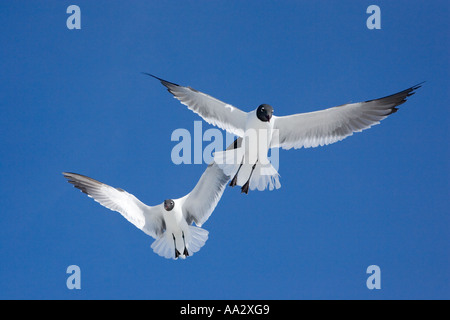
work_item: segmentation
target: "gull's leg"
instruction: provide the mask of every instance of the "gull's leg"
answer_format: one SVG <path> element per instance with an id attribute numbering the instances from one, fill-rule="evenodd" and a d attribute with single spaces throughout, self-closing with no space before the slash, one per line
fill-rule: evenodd
<path id="1" fill-rule="evenodd" d="M 243 185 L 241 189 L 241 193 L 243 193 L 248 194 L 249 188 L 249 183 L 252 176 L 252 175 L 257 163 L 257 160 L 253 166 L 252 165 L 252 170 L 249 177 L 248 181 Z"/>
<path id="2" fill-rule="evenodd" d="M 183 253 L 186 257 L 189 256 L 188 249 L 187 251 L 185 240 L 184 231 L 182 231 L 182 236 L 184 245 L 184 249 Z"/>
<path id="3" fill-rule="evenodd" d="M 180 254 L 181 253 L 177 250 L 176 246 L 176 242 L 174 234 L 172 233 L 174 243 L 175 251 L 175 258 L 178 258 Z"/>
<path id="4" fill-rule="evenodd" d="M 234 177 L 231 181 L 229 185 L 231 187 L 232 187 L 236 186 L 237 182 L 237 177 L 240 170 L 242 166 L 242 162 L 239 167 L 237 172 L 236 173 Z"/>

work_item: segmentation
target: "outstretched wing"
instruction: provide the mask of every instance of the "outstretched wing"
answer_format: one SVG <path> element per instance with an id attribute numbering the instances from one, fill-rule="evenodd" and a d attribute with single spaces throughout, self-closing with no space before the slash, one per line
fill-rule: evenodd
<path id="1" fill-rule="evenodd" d="M 156 239 L 162 235 L 166 227 L 163 217 L 162 205 L 151 207 L 144 204 L 133 195 L 119 188 L 115 188 L 83 175 L 64 172 L 63 175 L 72 184 L 100 204 L 109 209 L 118 212 L 131 223 L 149 235 Z"/>
<path id="2" fill-rule="evenodd" d="M 421 83 L 398 93 L 379 99 L 356 103 L 343 105 L 315 112 L 297 114 L 289 116 L 277 117 L 274 116 L 274 129 L 275 129 L 271 147 L 281 147 L 285 149 L 306 147 L 306 148 L 326 145 L 340 141 L 356 132 L 360 132 L 377 124 L 391 114 L 397 111 L 397 107 L 405 102 L 408 97 L 414 94 L 417 89 L 421 87 Z"/>
<path id="3" fill-rule="evenodd" d="M 230 178 L 227 174 L 226 176 L 214 161 L 207 168 L 194 188 L 189 194 L 184 197 L 183 212 L 185 218 L 188 224 L 195 222 L 199 227 L 210 217 L 221 197 Z M 238 138 L 226 149 L 228 150 L 240 147 L 242 138 Z"/>
<path id="4" fill-rule="evenodd" d="M 245 128 L 247 113 L 206 94 L 189 87 L 182 86 L 162 79 L 148 73 L 143 73 L 159 80 L 168 90 L 177 99 L 191 110 L 199 115 L 207 122 L 238 136 L 243 136 Z"/>

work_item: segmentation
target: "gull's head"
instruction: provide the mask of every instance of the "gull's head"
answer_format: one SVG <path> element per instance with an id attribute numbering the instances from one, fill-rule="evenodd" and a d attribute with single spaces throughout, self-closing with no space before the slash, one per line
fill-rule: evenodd
<path id="1" fill-rule="evenodd" d="M 256 113 L 259 120 L 260 120 L 263 122 L 269 122 L 273 115 L 273 107 L 267 104 L 261 104 L 257 109 Z"/>
<path id="2" fill-rule="evenodd" d="M 166 199 L 168 200 L 164 200 L 164 209 L 167 211 L 171 211 L 174 207 L 175 204 L 173 200 L 171 199 Z"/>

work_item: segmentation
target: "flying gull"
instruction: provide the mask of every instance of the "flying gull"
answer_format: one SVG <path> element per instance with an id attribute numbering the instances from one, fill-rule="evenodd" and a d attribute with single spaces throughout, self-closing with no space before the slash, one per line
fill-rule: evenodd
<path id="1" fill-rule="evenodd" d="M 214 160 L 225 173 L 233 177 L 229 186 L 241 186 L 241 192 L 246 193 L 250 190 L 278 189 L 280 186 L 278 173 L 267 158 L 267 154 L 270 148 L 296 149 L 323 146 L 340 141 L 356 132 L 360 132 L 375 125 L 398 110 L 398 106 L 402 104 L 421 87 L 422 83 L 418 84 L 400 92 L 382 98 L 361 102 L 342 105 L 318 111 L 277 117 L 273 115 L 274 111 L 273 107 L 267 104 L 262 104 L 252 111 L 246 112 L 190 87 L 179 85 L 165 80 L 148 73 L 144 73 L 159 80 L 175 98 L 194 112 L 198 114 L 207 122 L 240 137 L 244 137 L 240 148 L 215 153 Z"/>
<path id="2" fill-rule="evenodd" d="M 113 187 L 83 175 L 66 172 L 62 173 L 68 182 L 108 209 L 118 212 L 131 223 L 148 235 L 156 239 L 151 246 L 154 252 L 163 257 L 170 259 L 185 258 L 200 250 L 208 238 L 208 232 L 201 227 L 211 215 L 219 201 L 230 178 L 213 161 L 207 168 L 194 188 L 190 193 L 181 198 L 175 199 L 167 199 L 162 203 L 155 206 L 149 206 L 143 203 L 133 195 L 122 189 Z M 240 144 L 240 138 L 227 148 L 232 149 Z"/>

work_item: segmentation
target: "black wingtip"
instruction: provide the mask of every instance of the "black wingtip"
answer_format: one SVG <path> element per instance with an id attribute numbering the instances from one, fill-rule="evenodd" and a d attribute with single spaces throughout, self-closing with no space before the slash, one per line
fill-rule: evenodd
<path id="1" fill-rule="evenodd" d="M 387 115 L 391 115 L 395 113 L 399 110 L 397 107 L 393 107 Z"/>
<path id="2" fill-rule="evenodd" d="M 424 81 L 420 83 L 413 86 L 408 89 L 407 88 L 407 92 L 408 92 L 406 97 L 409 97 L 415 94 L 417 89 L 421 88 L 426 81 Z"/>
<path id="3" fill-rule="evenodd" d="M 145 72 L 141 72 L 141 74 L 147 75 L 156 79 L 160 81 L 162 81 L 164 80 L 152 74 Z"/>
<path id="4" fill-rule="evenodd" d="M 165 80 L 152 74 L 145 72 L 140 72 L 143 74 L 154 78 L 158 80 L 164 85 L 166 86 L 166 84 L 174 85 L 175 86 L 179 86 L 178 84 Z"/>
<path id="5" fill-rule="evenodd" d="M 73 175 L 75 174 L 71 172 L 62 172 L 62 173 L 64 177 L 65 178 L 69 180 L 71 180 Z"/>
<path id="6" fill-rule="evenodd" d="M 408 96 L 413 95 L 415 92 L 414 91 L 422 87 L 423 85 L 426 81 L 424 81 L 420 83 L 413 86 L 408 90 L 410 90 L 410 94 L 408 94 Z"/>
<path id="7" fill-rule="evenodd" d="M 427 81 L 424 81 L 420 83 L 410 87 L 409 88 L 397 93 L 391 95 L 376 99 L 373 99 L 365 101 L 366 102 L 370 102 L 383 99 L 390 98 L 397 96 L 401 97 L 403 98 L 394 105 L 397 106 L 398 106 L 406 102 L 406 98 L 410 97 L 410 96 L 414 95 L 416 90 L 422 87 L 422 85 Z M 394 112 L 395 114 L 396 110 L 392 112 L 393 114 Z"/>
<path id="8" fill-rule="evenodd" d="M 415 88 L 420 88 L 425 82 L 426 84 L 426 81 L 422 81 L 422 82 L 412 87 Z"/>
<path id="9" fill-rule="evenodd" d="M 66 178 L 68 183 L 72 184 L 74 187 L 78 189 L 82 192 L 88 195 L 89 195 L 88 191 L 87 190 L 84 186 L 77 184 L 77 183 L 72 176 L 77 174 L 69 172 L 64 172 L 62 173 L 64 177 L 65 178 Z"/>

